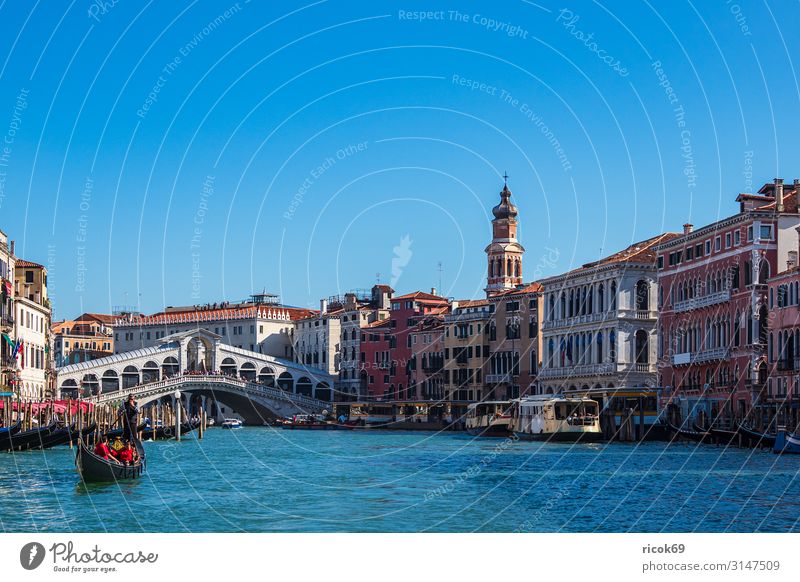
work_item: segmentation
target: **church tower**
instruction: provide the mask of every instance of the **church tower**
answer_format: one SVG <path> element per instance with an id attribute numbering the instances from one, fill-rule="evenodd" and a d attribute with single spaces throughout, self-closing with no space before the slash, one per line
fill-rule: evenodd
<path id="1" fill-rule="evenodd" d="M 487 296 L 499 291 L 513 288 L 522 283 L 522 257 L 525 249 L 517 242 L 517 208 L 509 201 L 512 194 L 507 185 L 507 176 L 504 176 L 506 182 L 503 189 L 500 193 L 501 200 L 499 204 L 492 209 L 494 217 L 492 221 L 493 236 L 492 241 L 485 249 L 488 263 L 488 283 L 486 288 Z"/>

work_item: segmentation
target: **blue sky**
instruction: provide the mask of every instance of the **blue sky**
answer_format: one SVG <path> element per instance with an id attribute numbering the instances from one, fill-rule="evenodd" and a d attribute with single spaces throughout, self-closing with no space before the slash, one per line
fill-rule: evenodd
<path id="1" fill-rule="evenodd" d="M 48 265 L 57 318 L 129 304 L 151 313 L 166 306 L 240 299 L 263 287 L 295 305 L 315 306 L 322 297 L 384 281 L 402 292 L 442 285 L 444 295 L 465 298 L 482 295 L 491 208 L 497 201 L 505 170 L 520 211 L 520 240 L 526 248 L 525 279 L 558 273 L 689 221 L 700 225 L 735 211 L 734 197 L 780 175 L 788 181 L 800 176 L 797 60 L 800 40 L 791 27 L 800 20 L 797 3 L 583 2 L 568 8 L 549 2 L 289 2 L 97 3 L 77 1 L 69 3 L 4 2 L 0 11 L 0 149 L 0 228 L 17 241 L 17 255 Z"/>

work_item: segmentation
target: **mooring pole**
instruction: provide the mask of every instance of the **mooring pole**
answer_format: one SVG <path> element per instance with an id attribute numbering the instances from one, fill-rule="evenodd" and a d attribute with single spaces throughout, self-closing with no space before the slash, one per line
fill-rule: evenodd
<path id="1" fill-rule="evenodd" d="M 181 399 L 181 394 L 179 390 L 176 390 L 174 394 L 176 400 L 175 411 L 175 437 L 178 442 L 181 438 Z"/>

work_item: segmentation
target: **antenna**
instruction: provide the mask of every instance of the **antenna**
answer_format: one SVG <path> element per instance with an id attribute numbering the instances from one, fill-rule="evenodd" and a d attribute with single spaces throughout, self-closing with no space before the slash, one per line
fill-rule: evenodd
<path id="1" fill-rule="evenodd" d="M 442 283 L 443 263 L 439 260 L 437 269 L 439 273 L 439 285 L 440 293 L 442 289 L 443 291 Z"/>
<path id="2" fill-rule="evenodd" d="M 380 284 L 380 273 L 378 272 L 376 272 L 376 284 Z"/>

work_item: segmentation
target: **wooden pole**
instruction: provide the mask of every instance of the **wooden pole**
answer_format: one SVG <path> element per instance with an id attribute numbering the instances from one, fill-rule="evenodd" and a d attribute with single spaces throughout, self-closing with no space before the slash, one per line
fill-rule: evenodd
<path id="1" fill-rule="evenodd" d="M 181 406 L 180 399 L 176 397 L 175 414 L 175 437 L 177 441 L 181 440 Z"/>

